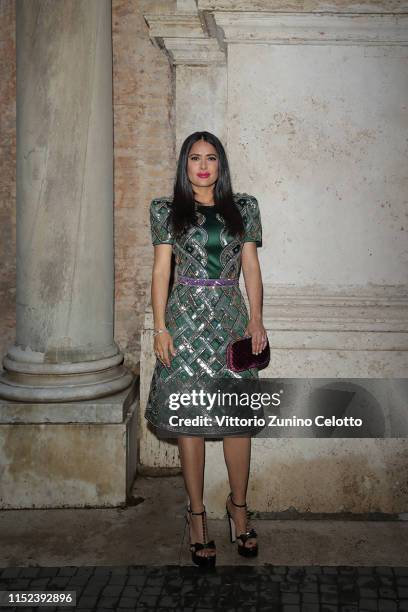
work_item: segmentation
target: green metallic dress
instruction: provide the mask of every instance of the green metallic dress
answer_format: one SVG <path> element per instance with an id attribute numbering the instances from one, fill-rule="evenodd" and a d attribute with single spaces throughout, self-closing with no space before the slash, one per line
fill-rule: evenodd
<path id="1" fill-rule="evenodd" d="M 212 206 L 195 203 L 197 223 L 189 228 L 180 240 L 175 240 L 168 223 L 172 199 L 167 197 L 153 199 L 150 206 L 150 216 L 152 245 L 172 244 L 176 265 L 176 280 L 169 294 L 165 312 L 165 324 L 173 339 L 176 355 L 170 355 L 171 367 L 166 367 L 158 358 L 156 361 L 144 417 L 161 431 L 175 431 L 168 425 L 168 409 L 164 408 L 158 392 L 160 385 L 169 382 L 196 385 L 204 384 L 210 378 L 258 379 L 258 370 L 254 368 L 237 372 L 228 369 L 226 363 L 226 349 L 230 341 L 243 337 L 249 318 L 248 311 L 239 285 L 195 286 L 176 283 L 178 276 L 212 279 L 239 279 L 241 270 L 241 253 L 244 242 L 255 242 L 258 247 L 262 246 L 262 226 L 257 198 L 245 193 L 235 193 L 234 200 L 241 213 L 245 228 L 245 237 L 233 236 L 227 231 L 223 217 Z M 218 427 L 211 432 L 206 427 L 205 435 L 209 437 L 229 435 Z M 244 428 L 240 427 L 234 431 L 229 428 L 228 433 L 234 435 L 245 433 Z M 182 430 L 178 427 L 177 432 L 191 435 L 191 429 Z M 247 431 L 252 432 L 253 428 L 249 427 Z"/>

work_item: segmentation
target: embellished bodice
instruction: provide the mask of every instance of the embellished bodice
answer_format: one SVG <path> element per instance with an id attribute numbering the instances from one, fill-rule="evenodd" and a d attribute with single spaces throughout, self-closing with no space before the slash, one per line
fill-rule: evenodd
<path id="1" fill-rule="evenodd" d="M 181 238 L 176 240 L 173 235 L 169 222 L 172 200 L 168 197 L 164 197 L 153 199 L 150 206 L 150 216 L 152 244 L 172 244 L 176 265 L 176 274 L 196 278 L 226 278 L 235 279 L 239 278 L 241 266 L 241 254 L 244 242 L 254 241 L 258 247 L 262 245 L 262 227 L 258 203 L 255 197 L 244 193 L 238 193 L 234 195 L 234 200 L 240 211 L 244 222 L 245 233 L 243 237 L 233 236 L 228 232 L 223 217 L 216 211 L 215 207 L 196 203 L 197 222 L 186 231 Z"/>

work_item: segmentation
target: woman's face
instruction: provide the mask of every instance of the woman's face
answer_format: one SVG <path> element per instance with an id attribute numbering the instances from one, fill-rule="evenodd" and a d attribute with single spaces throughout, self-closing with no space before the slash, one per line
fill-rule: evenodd
<path id="1" fill-rule="evenodd" d="M 216 183 L 218 176 L 219 161 L 216 149 L 213 145 L 203 140 L 199 140 L 192 145 L 188 157 L 187 169 L 188 177 L 194 187 L 209 187 Z"/>

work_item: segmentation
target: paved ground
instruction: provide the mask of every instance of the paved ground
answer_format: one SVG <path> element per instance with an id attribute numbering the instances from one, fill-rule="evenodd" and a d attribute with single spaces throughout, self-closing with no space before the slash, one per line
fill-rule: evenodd
<path id="1" fill-rule="evenodd" d="M 77 593 L 77 607 L 42 607 L 43 610 L 101 611 L 106 610 L 129 611 L 206 611 L 211 610 L 256 612 L 260 611 L 305 612 L 408 612 L 408 568 L 369 567 L 290 567 L 280 566 L 248 567 L 226 566 L 204 571 L 195 567 L 153 567 L 132 566 L 128 567 L 91 567 L 83 568 L 67 567 L 6 569 L 1 572 L 0 589 L 45 590 L 71 590 Z M 20 610 L 20 607 L 8 607 L 3 610 Z M 23 608 L 27 610 L 36 610 L 40 608 Z"/>
<path id="2" fill-rule="evenodd" d="M 214 571 L 204 571 L 191 564 L 184 518 L 185 494 L 181 476 L 161 478 L 139 477 L 135 486 L 134 505 L 124 508 L 71 509 L 0 511 L 0 590 L 76 590 L 78 605 L 74 608 L 62 607 L 22 608 L 0 607 L 0 610 L 87 610 L 188 611 L 213 610 L 305 612 L 408 612 L 408 521 L 332 520 L 264 520 L 252 518 L 251 522 L 259 534 L 260 555 L 254 559 L 244 559 L 237 554 L 236 547 L 230 541 L 227 520 L 208 520 L 209 532 L 217 544 L 217 566 Z"/>

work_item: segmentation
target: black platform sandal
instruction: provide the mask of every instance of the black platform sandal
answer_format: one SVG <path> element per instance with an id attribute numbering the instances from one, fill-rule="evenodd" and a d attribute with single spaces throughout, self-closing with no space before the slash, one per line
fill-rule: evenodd
<path id="1" fill-rule="evenodd" d="M 213 555 L 198 555 L 197 551 L 207 548 L 216 550 L 216 546 L 214 540 L 208 541 L 207 540 L 208 535 L 206 519 L 206 513 L 205 506 L 203 512 L 192 512 L 190 506 L 187 506 L 187 513 L 185 517 L 188 528 L 190 525 L 188 514 L 197 515 L 202 515 L 203 535 L 204 543 L 199 542 L 191 543 L 191 535 L 190 538 L 190 550 L 192 554 L 192 560 L 196 565 L 204 567 L 214 567 L 216 562 L 216 553 Z"/>
<path id="2" fill-rule="evenodd" d="M 243 533 L 238 536 L 236 534 L 236 528 L 235 523 L 228 509 L 227 502 L 226 507 L 227 517 L 229 521 L 230 533 L 230 539 L 232 544 L 238 539 L 242 540 L 242 544 L 238 543 L 238 553 L 245 557 L 256 557 L 258 554 L 258 543 L 254 546 L 249 547 L 245 545 L 246 541 L 251 538 L 257 538 L 256 530 L 252 528 Z M 233 501 L 232 496 L 232 492 L 230 492 L 229 497 L 233 505 L 237 507 L 247 507 L 247 504 L 237 504 Z"/>

